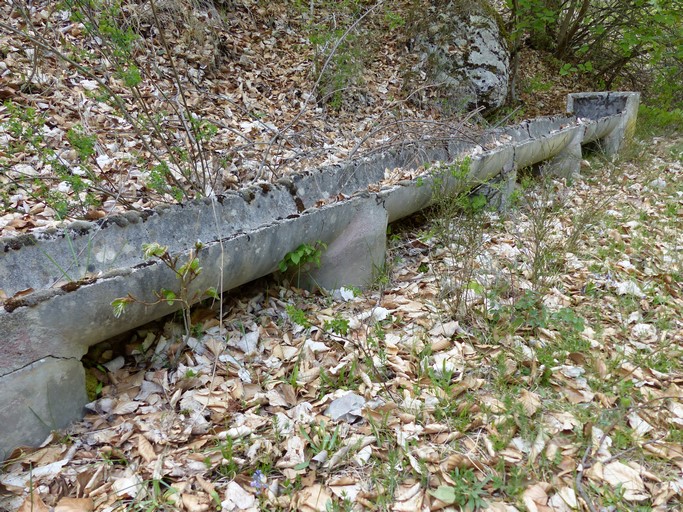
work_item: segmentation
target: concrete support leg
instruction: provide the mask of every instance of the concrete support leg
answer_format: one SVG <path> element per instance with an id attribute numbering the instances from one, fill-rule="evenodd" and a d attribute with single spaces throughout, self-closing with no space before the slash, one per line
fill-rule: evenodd
<path id="1" fill-rule="evenodd" d="M 540 170 L 542 175 L 549 175 L 569 179 L 577 177 L 580 173 L 580 169 L 582 157 L 582 149 L 581 145 L 583 138 L 585 127 L 577 127 L 569 143 L 565 148 L 556 155 L 541 166 Z"/>
<path id="2" fill-rule="evenodd" d="M 627 145 L 632 141 L 635 133 L 640 96 L 640 93 L 623 93 L 626 95 L 625 102 L 620 121 L 616 128 L 601 141 L 607 156 L 614 157 Z"/>
<path id="3" fill-rule="evenodd" d="M 42 442 L 52 430 L 64 428 L 72 422 L 82 418 L 83 407 L 88 402 L 85 385 L 85 373 L 82 364 L 77 359 L 60 359 L 47 357 L 16 371 L 0 377 L 0 461 L 5 459 L 13 449 L 21 445 L 36 445 Z"/>
<path id="4" fill-rule="evenodd" d="M 372 284 L 377 273 L 384 265 L 386 249 L 386 233 L 388 222 L 388 213 L 382 202 L 375 197 L 370 196 L 357 201 L 354 207 L 355 211 L 351 221 L 337 230 L 334 234 L 321 258 L 321 266 L 310 273 L 308 287 L 319 287 L 325 289 L 334 289 L 344 286 L 368 287 Z"/>
<path id="5" fill-rule="evenodd" d="M 511 197 L 515 189 L 517 177 L 517 169 L 513 161 L 509 161 L 503 168 L 498 175 L 488 182 L 478 187 L 475 191 L 475 193 L 484 195 L 490 207 L 499 211 L 503 211 L 509 208 Z"/>

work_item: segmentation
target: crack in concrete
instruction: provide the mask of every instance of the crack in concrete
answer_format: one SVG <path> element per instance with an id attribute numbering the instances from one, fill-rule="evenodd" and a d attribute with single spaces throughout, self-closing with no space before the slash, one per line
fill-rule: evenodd
<path id="1" fill-rule="evenodd" d="M 6 378 L 10 378 L 23 371 L 25 371 L 31 367 L 31 366 L 44 361 L 46 362 L 51 360 L 58 361 L 67 361 L 71 360 L 75 362 L 82 363 L 80 358 L 72 357 L 62 357 L 55 355 L 47 355 L 32 361 L 5 374 L 0 375 L 0 381 Z"/>

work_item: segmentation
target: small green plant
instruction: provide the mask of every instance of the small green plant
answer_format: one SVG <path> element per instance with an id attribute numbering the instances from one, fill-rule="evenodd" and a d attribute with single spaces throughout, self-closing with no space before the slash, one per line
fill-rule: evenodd
<path id="1" fill-rule="evenodd" d="M 224 441 L 218 444 L 217 448 L 220 452 L 223 460 L 214 469 L 215 472 L 222 477 L 227 478 L 233 478 L 240 472 L 240 467 L 235 458 L 235 453 L 234 440 L 228 436 Z"/>
<path id="2" fill-rule="evenodd" d="M 404 26 L 405 26 L 406 22 L 405 18 L 401 14 L 391 10 L 387 9 L 384 14 L 384 21 L 387 26 L 390 30 L 395 30 Z"/>
<path id="3" fill-rule="evenodd" d="M 310 40 L 314 47 L 314 70 L 317 77 L 317 97 L 320 105 L 329 105 L 335 112 L 341 109 L 344 99 L 348 95 L 349 89 L 360 84 L 365 60 L 364 51 L 360 37 L 356 33 L 340 28 L 334 28 L 324 24 L 316 24 L 312 29 Z"/>
<path id="4" fill-rule="evenodd" d="M 436 490 L 430 492 L 431 495 L 450 505 L 457 505 L 462 511 L 471 512 L 487 507 L 487 502 L 482 498 L 485 494 L 484 487 L 489 480 L 479 481 L 471 469 L 463 469 L 457 468 L 453 471 L 452 480 L 455 482 L 453 486 L 443 485 L 439 486 Z"/>
<path id="5" fill-rule="evenodd" d="M 280 272 L 294 274 L 297 278 L 297 285 L 300 284 L 301 273 L 309 271 L 313 265 L 319 268 L 323 251 L 327 249 L 327 245 L 321 241 L 317 241 L 312 244 L 301 244 L 295 250 L 288 252 L 278 264 L 278 268 Z"/>
<path id="6" fill-rule="evenodd" d="M 588 62 L 576 64 L 566 63 L 561 66 L 559 73 L 562 76 L 566 76 L 576 74 L 592 74 L 594 71 L 593 65 L 591 61 L 586 61 Z"/>
<path id="7" fill-rule="evenodd" d="M 306 314 L 303 310 L 292 305 L 287 305 L 286 310 L 287 314 L 292 322 L 306 329 L 310 328 L 312 325 Z"/>
<path id="8" fill-rule="evenodd" d="M 524 85 L 524 89 L 526 93 L 542 92 L 550 90 L 553 88 L 553 83 L 549 81 L 546 81 L 537 75 L 534 75 L 526 80 Z"/>
<path id="9" fill-rule="evenodd" d="M 173 272 L 178 282 L 178 287 L 176 291 L 163 288 L 154 292 L 157 298 L 151 302 L 142 300 L 129 293 L 126 297 L 116 298 L 111 304 L 114 314 L 118 319 L 130 304 L 137 303 L 147 306 L 151 306 L 166 302 L 170 307 L 180 303 L 185 333 L 185 337 L 176 353 L 176 362 L 192 334 L 191 309 L 192 304 L 205 297 L 209 297 L 220 300 L 220 296 L 215 288 L 211 287 L 201 292 L 191 291 L 191 285 L 203 271 L 197 254 L 204 246 L 198 242 L 183 263 L 179 255 L 173 256 L 168 252 L 168 247 L 155 243 L 143 244 L 143 253 L 146 259 L 155 258 Z"/>
<path id="10" fill-rule="evenodd" d="M 575 311 L 570 308 L 562 308 L 556 312 L 551 314 L 551 323 L 557 327 L 560 332 L 571 335 L 579 333 L 583 331 L 585 327 L 585 323 L 584 319 L 578 316 Z"/>
<path id="11" fill-rule="evenodd" d="M 473 312 L 470 306 L 473 298 L 478 295 L 477 268 L 477 258 L 483 249 L 485 223 L 483 217 L 487 208 L 487 200 L 485 196 L 472 191 L 472 185 L 468 183 L 471 161 L 467 158 L 460 162 L 446 166 L 436 166 L 431 169 L 433 206 L 431 212 L 431 236 L 435 239 L 438 250 L 442 255 L 439 259 L 433 258 L 430 266 L 437 276 L 441 300 L 453 318 L 461 320 L 469 317 Z"/>
<path id="12" fill-rule="evenodd" d="M 348 335 L 349 331 L 349 320 L 345 319 L 338 314 L 333 320 L 329 320 L 324 322 L 323 327 L 324 330 L 333 332 L 339 335 L 344 336 Z"/>
<path id="13" fill-rule="evenodd" d="M 320 398 L 337 389 L 352 390 L 358 389 L 361 381 L 358 371 L 358 364 L 357 360 L 353 360 L 350 365 L 345 366 L 340 369 L 335 376 L 321 369 L 320 376 L 320 388 L 318 395 Z"/>
<path id="14" fill-rule="evenodd" d="M 493 489 L 511 498 L 514 498 L 522 494 L 525 489 L 528 477 L 525 468 L 518 466 L 512 465 L 508 467 L 505 460 L 501 458 L 496 467 L 496 472 L 492 474 L 490 478 Z"/>
<path id="15" fill-rule="evenodd" d="M 10 200 L 10 192 L 19 197 L 24 196 L 44 203 L 54 209 L 58 219 L 83 216 L 89 209 L 99 206 L 101 196 L 111 195 L 102 185 L 102 179 L 95 171 L 93 163 L 95 152 L 96 139 L 94 135 L 88 134 L 82 126 L 76 125 L 67 132 L 67 139 L 75 154 L 74 162 L 68 162 L 45 140 L 46 119 L 34 109 L 8 100 L 4 105 L 9 115 L 7 130 L 11 137 L 5 153 L 0 153 L 0 167 L 8 169 L 7 175 L 9 179 L 7 189 L 0 192 L 0 211 L 11 210 L 16 206 Z M 26 162 L 38 161 L 43 166 L 50 168 L 54 175 L 45 179 L 35 172 L 34 165 L 22 164 Z M 21 156 L 20 165 L 15 165 Z"/>
<path id="16" fill-rule="evenodd" d="M 308 441 L 309 447 L 314 456 L 318 455 L 325 451 L 328 454 L 334 453 L 340 446 L 341 440 L 339 436 L 340 432 L 340 425 L 337 426 L 332 433 L 328 432 L 326 422 L 322 421 L 319 423 L 312 423 L 310 427 L 310 434 L 302 425 L 300 429 L 301 435 Z M 300 469 L 308 468 L 309 462 L 305 462 L 296 467 Z"/>
<path id="17" fill-rule="evenodd" d="M 126 506 L 126 510 L 144 512 L 155 510 L 164 510 L 175 509 L 178 505 L 179 496 L 178 495 L 179 491 L 164 481 L 159 479 L 153 479 L 147 482 L 148 486 L 146 489 L 141 486 L 140 493 L 136 500 Z"/>
<path id="18" fill-rule="evenodd" d="M 341 501 L 337 502 L 337 501 L 330 502 L 329 500 L 326 505 L 326 512 L 351 512 L 355 509 L 353 501 L 344 494 L 343 493 Z"/>
<path id="19" fill-rule="evenodd" d="M 521 328 L 528 328 L 535 332 L 540 328 L 547 328 L 550 316 L 548 311 L 542 300 L 542 296 L 528 289 L 512 306 L 512 320 L 511 325 L 514 330 Z"/>

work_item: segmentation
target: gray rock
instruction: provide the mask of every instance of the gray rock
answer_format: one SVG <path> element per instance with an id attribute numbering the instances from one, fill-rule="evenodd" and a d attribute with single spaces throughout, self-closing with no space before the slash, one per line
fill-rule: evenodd
<path id="1" fill-rule="evenodd" d="M 425 27 L 420 29 L 415 39 L 414 50 L 418 53 L 420 60 L 409 75 L 406 86 L 412 91 L 422 87 L 418 100 L 447 112 L 456 112 L 481 107 L 491 110 L 502 106 L 506 100 L 508 88 L 510 55 L 504 35 L 504 30 L 495 12 L 486 1 L 482 0 L 466 7 L 462 7 L 462 2 L 449 2 L 445 5 L 435 7 L 427 15 Z M 417 83 L 418 77 L 426 77 L 426 83 Z"/>

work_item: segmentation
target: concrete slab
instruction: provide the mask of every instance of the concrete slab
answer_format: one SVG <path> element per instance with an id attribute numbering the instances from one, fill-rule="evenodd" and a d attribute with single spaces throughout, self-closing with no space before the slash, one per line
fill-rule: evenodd
<path id="1" fill-rule="evenodd" d="M 517 169 L 522 169 L 548 159 L 560 153 L 570 142 L 574 134 L 571 128 L 565 128 L 542 137 L 534 138 L 516 145 L 514 149 L 514 162 Z"/>
<path id="2" fill-rule="evenodd" d="M 621 115 L 615 115 L 595 120 L 587 119 L 583 119 L 579 122 L 585 126 L 585 131 L 582 144 L 586 144 L 602 138 L 609 134 L 613 130 L 617 127 L 621 119 Z"/>
<path id="3" fill-rule="evenodd" d="M 470 163 L 470 170 L 468 174 L 468 181 L 472 186 L 482 184 L 488 182 L 500 172 L 507 165 L 514 160 L 515 150 L 515 145 L 506 145 L 487 152 L 473 156 Z"/>
<path id="4" fill-rule="evenodd" d="M 409 216 L 431 204 L 432 192 L 431 188 L 433 179 L 431 177 L 427 177 L 418 183 L 412 181 L 385 188 L 380 192 L 379 197 L 383 200 L 388 216 L 388 223 L 391 223 L 402 218 Z"/>

